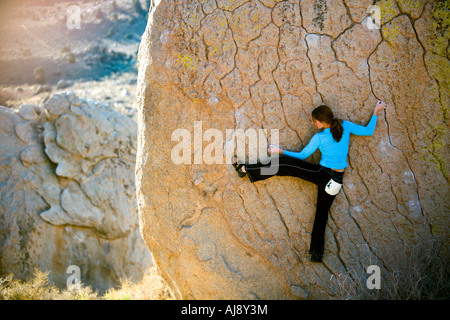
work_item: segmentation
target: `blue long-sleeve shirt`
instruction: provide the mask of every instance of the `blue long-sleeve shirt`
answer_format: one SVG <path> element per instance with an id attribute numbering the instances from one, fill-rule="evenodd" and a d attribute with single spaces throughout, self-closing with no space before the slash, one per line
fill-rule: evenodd
<path id="1" fill-rule="evenodd" d="M 307 146 L 300 152 L 283 151 L 283 154 L 289 156 L 303 160 L 307 158 L 319 148 L 321 155 L 320 165 L 328 168 L 337 169 L 343 169 L 347 167 L 347 158 L 349 147 L 349 139 L 351 134 L 362 136 L 369 136 L 373 134 L 377 121 L 377 116 L 373 115 L 367 126 L 358 125 L 348 121 L 343 121 L 342 124 L 344 131 L 341 139 L 338 143 L 333 138 L 329 128 L 325 129 L 321 132 L 315 134 Z"/>

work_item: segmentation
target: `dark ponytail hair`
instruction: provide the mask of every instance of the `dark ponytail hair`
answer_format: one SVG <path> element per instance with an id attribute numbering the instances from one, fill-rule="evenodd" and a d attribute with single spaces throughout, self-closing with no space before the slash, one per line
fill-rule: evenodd
<path id="1" fill-rule="evenodd" d="M 341 125 L 342 120 L 335 118 L 332 111 L 329 107 L 325 105 L 321 105 L 313 110 L 312 113 L 312 117 L 320 122 L 326 123 L 330 125 L 330 131 L 335 141 L 338 142 L 342 139 L 343 130 L 342 123 Z"/>

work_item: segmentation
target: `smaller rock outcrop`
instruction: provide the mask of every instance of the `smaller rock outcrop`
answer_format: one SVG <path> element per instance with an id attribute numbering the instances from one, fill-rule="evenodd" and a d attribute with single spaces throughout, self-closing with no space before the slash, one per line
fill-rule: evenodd
<path id="1" fill-rule="evenodd" d="M 61 93 L 50 97 L 43 105 L 23 105 L 15 111 L 0 106 L 0 168 L 0 235 L 0 273 L 12 273 L 19 278 L 31 276 L 35 268 L 51 272 L 50 277 L 58 286 L 65 286 L 68 275 L 65 270 L 71 265 L 77 265 L 80 269 L 82 282 L 99 290 L 107 289 L 114 285 L 123 277 L 139 279 L 152 262 L 150 253 L 144 244 L 139 232 L 134 177 L 137 126 L 133 120 L 108 106 L 94 101 L 82 99 L 71 93 Z"/>

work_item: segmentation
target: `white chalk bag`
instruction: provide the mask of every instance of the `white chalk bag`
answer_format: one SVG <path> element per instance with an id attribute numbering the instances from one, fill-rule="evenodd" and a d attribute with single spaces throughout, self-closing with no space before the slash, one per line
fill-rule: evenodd
<path id="1" fill-rule="evenodd" d="M 340 183 L 335 181 L 334 179 L 330 179 L 330 180 L 327 184 L 325 188 L 325 190 L 328 194 L 333 196 L 338 194 L 340 190 L 341 189 L 343 184 Z"/>

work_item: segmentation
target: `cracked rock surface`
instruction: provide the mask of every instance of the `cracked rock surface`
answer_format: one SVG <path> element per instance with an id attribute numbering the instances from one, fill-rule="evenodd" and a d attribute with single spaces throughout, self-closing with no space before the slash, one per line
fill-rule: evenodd
<path id="1" fill-rule="evenodd" d="M 449 162 L 448 128 L 449 84 L 448 18 L 442 1 L 379 1 L 381 29 L 369 28 L 366 9 L 374 2 L 345 0 L 289 1 L 263 0 L 220 1 L 208 0 L 171 1 L 160 0 L 153 5 L 139 51 L 137 193 L 143 237 L 164 277 L 178 299 L 278 299 L 376 297 L 393 298 L 394 285 L 408 287 L 406 281 L 394 281 L 396 275 L 416 270 L 417 284 L 430 278 L 448 283 L 449 179 L 447 166 Z M 352 137 L 344 184 L 331 209 L 326 232 L 324 260 L 322 264 L 310 263 L 308 252 L 316 199 L 316 186 L 292 177 L 275 177 L 252 185 L 248 179 L 239 179 L 231 166 L 226 164 L 173 164 L 170 151 L 179 142 L 170 140 L 175 129 L 188 129 L 194 145 L 194 121 L 202 121 L 203 130 L 214 128 L 225 134 L 227 129 L 279 129 L 281 148 L 300 152 L 315 132 L 310 123 L 310 113 L 319 104 L 328 104 L 337 117 L 364 125 L 368 122 L 377 99 L 385 100 L 389 108 L 380 115 L 373 137 Z M 366 287 L 368 265 L 379 265 L 384 280 L 381 291 L 375 293 Z M 320 157 L 318 152 L 306 160 L 317 163 Z"/>
<path id="2" fill-rule="evenodd" d="M 66 271 L 70 265 L 77 265 L 80 269 L 82 283 L 103 291 L 117 284 L 120 278 L 128 277 L 139 280 L 152 262 L 151 256 L 139 233 L 134 177 L 137 127 L 133 120 L 110 107 L 91 100 L 82 99 L 71 93 L 54 94 L 42 105 L 23 105 L 16 111 L 0 106 L 1 127 L 0 158 L 0 235 L 0 272 L 11 273 L 22 279 L 32 276 L 35 268 L 45 271 L 51 271 L 50 278 L 59 286 L 65 289 L 67 276 Z"/>

